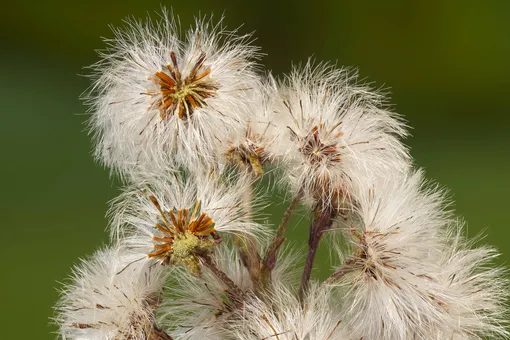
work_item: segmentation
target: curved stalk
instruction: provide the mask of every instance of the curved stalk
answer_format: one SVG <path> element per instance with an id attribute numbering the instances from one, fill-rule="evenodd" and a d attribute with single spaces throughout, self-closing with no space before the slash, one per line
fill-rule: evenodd
<path id="1" fill-rule="evenodd" d="M 320 209 L 315 210 L 317 211 L 316 216 L 311 218 L 309 231 L 308 252 L 302 276 L 299 295 L 300 300 L 303 301 L 308 290 L 311 273 L 317 250 L 323 233 L 329 229 L 334 219 L 334 210 L 330 207 L 327 207 Z"/>
<path id="2" fill-rule="evenodd" d="M 278 227 L 275 235 L 273 239 L 266 252 L 266 254 L 262 263 L 261 276 L 262 281 L 266 286 L 271 280 L 271 273 L 274 268 L 276 264 L 277 254 L 279 249 L 286 240 L 284 236 L 286 231 L 288 222 L 289 222 L 293 212 L 298 205 L 301 199 L 302 194 L 298 193 L 292 200 L 289 205 Z"/>

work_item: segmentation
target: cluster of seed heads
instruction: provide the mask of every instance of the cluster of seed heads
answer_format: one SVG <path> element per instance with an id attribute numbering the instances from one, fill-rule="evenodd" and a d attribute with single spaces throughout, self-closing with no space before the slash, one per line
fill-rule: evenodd
<path id="1" fill-rule="evenodd" d="M 508 286 L 504 269 L 491 263 L 498 253 L 489 246 L 476 246 L 463 236 L 463 222 L 451 211 L 444 191 L 426 179 L 422 170 L 416 168 L 404 142 L 408 130 L 403 118 L 389 109 L 386 97 L 358 80 L 356 71 L 310 60 L 278 78 L 263 70 L 259 62 L 261 54 L 249 35 L 240 35 L 223 27 L 222 20 L 200 18 L 183 36 L 174 17 L 164 10 L 158 21 L 127 20 L 127 27 L 115 30 L 98 62 L 92 66 L 93 84 L 84 99 L 89 108 L 95 158 L 123 181 L 124 188 L 108 209 L 110 242 L 74 268 L 71 280 L 63 288 L 54 319 L 62 339 L 169 340 L 237 339 L 244 340 L 469 340 L 506 337 Z M 319 280 L 313 272 L 318 246 L 326 248 L 332 261 L 327 280 Z M 275 191 L 289 203 L 281 222 L 262 212 L 264 207 L 277 204 L 266 198 Z M 308 233 L 307 252 L 286 240 L 290 233 Z M 298 230 L 296 215 L 310 222 L 306 230 Z"/>

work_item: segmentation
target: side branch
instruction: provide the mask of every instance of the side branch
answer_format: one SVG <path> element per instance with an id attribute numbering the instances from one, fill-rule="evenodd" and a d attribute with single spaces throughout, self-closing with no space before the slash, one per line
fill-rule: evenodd
<path id="1" fill-rule="evenodd" d="M 227 274 L 217 267 L 212 258 L 208 255 L 204 255 L 200 257 L 204 266 L 208 268 L 212 273 L 228 287 L 228 291 L 236 300 L 241 300 L 244 295 L 244 293 Z"/>
<path id="2" fill-rule="evenodd" d="M 234 243 L 239 253 L 242 263 L 247 269 L 256 291 L 257 291 L 260 286 L 261 264 L 261 258 L 257 248 L 257 241 L 252 235 L 244 234 L 234 234 L 232 238 Z M 243 198 L 245 205 L 247 216 L 253 216 L 253 192 L 252 185 L 250 185 Z M 255 179 L 256 175 L 252 178 Z M 249 170 L 245 168 L 245 170 Z"/>
<path id="3" fill-rule="evenodd" d="M 303 301 L 308 289 L 314 261 L 320 240 L 324 232 L 330 228 L 334 218 L 334 213 L 332 207 L 326 207 L 324 208 L 318 208 L 317 211 L 316 216 L 311 218 L 309 234 L 308 248 L 308 252 L 306 261 L 302 276 L 299 294 L 300 301 Z"/>
<path id="4" fill-rule="evenodd" d="M 173 340 L 173 338 L 171 336 L 161 329 L 156 327 L 154 327 L 154 328 L 150 334 L 148 340 Z"/>
<path id="5" fill-rule="evenodd" d="M 260 273 L 261 259 L 257 249 L 257 243 L 255 239 L 252 235 L 241 235 L 233 234 L 232 238 L 235 246 L 236 246 L 240 256 L 243 265 L 247 268 L 253 283 L 254 283 L 255 287 L 260 280 Z"/>
<path id="6" fill-rule="evenodd" d="M 263 282 L 267 284 L 271 279 L 271 273 L 275 266 L 276 262 L 277 254 L 279 249 L 282 245 L 285 240 L 284 236 L 286 231 L 288 222 L 289 222 L 293 212 L 298 205 L 301 199 L 301 193 L 298 193 L 292 200 L 289 205 L 278 227 L 274 238 L 267 250 L 266 254 L 263 261 L 262 266 L 261 275 Z"/>
<path id="7" fill-rule="evenodd" d="M 349 258 L 344 264 L 343 266 L 339 268 L 332 274 L 326 279 L 325 283 L 332 283 L 341 279 L 347 274 L 351 273 L 356 262 L 353 258 Z"/>

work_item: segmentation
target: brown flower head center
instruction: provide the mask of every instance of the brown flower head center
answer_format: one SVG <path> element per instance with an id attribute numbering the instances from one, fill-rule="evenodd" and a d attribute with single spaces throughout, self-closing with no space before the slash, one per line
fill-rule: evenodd
<path id="1" fill-rule="evenodd" d="M 227 159 L 233 162 L 233 163 L 249 170 L 257 177 L 263 175 L 264 172 L 263 165 L 268 158 L 266 151 L 260 142 L 260 136 L 252 134 L 250 127 L 247 130 L 246 136 L 242 143 L 235 145 L 233 145 L 227 150 L 226 155 Z"/>
<path id="2" fill-rule="evenodd" d="M 210 248 L 216 244 L 217 235 L 214 226 L 214 221 L 205 213 L 198 214 L 200 203 L 198 200 L 194 205 L 193 210 L 187 209 L 163 211 L 159 203 L 153 195 L 149 197 L 158 210 L 162 219 L 162 223 L 156 223 L 156 228 L 163 233 L 163 237 L 154 236 L 153 240 L 157 242 L 154 246 L 154 250 L 148 254 L 149 258 L 158 258 L 162 264 L 173 264 L 185 266 L 192 271 L 196 272 L 200 270 L 198 255 L 207 253 Z"/>
<path id="3" fill-rule="evenodd" d="M 343 147 L 337 144 L 336 139 L 341 137 L 344 133 L 340 132 L 336 132 L 333 136 L 334 131 L 339 124 L 329 131 L 325 131 L 323 124 L 315 125 L 308 134 L 304 136 L 298 136 L 290 127 L 291 138 L 300 141 L 300 147 L 298 149 L 308 162 L 313 165 L 319 165 L 324 164 L 329 165 L 341 162 L 341 151 Z M 331 142 L 331 136 L 335 137 Z"/>
<path id="4" fill-rule="evenodd" d="M 155 84 L 159 86 L 159 90 L 153 90 L 146 93 L 155 99 L 149 109 L 157 108 L 160 112 L 161 120 L 176 115 L 182 120 L 186 120 L 191 118 L 195 110 L 206 105 L 206 99 L 215 95 L 219 87 L 217 83 L 210 78 L 211 68 L 205 65 L 206 54 L 202 52 L 191 69 L 188 75 L 184 77 L 179 68 L 175 54 L 171 51 L 170 56 L 173 63 L 166 65 L 166 69 L 155 73 L 151 78 Z"/>
<path id="5" fill-rule="evenodd" d="M 386 283 L 391 284 L 385 276 L 384 272 L 387 270 L 395 270 L 398 268 L 393 264 L 394 256 L 399 254 L 398 249 L 388 249 L 384 241 L 385 238 L 399 232 L 392 232 L 382 233 L 378 231 L 371 231 L 363 230 L 361 233 L 353 232 L 353 236 L 358 239 L 358 245 L 354 252 L 353 257 L 355 259 L 353 263 L 356 265 L 369 277 L 377 279 L 383 279 Z"/>

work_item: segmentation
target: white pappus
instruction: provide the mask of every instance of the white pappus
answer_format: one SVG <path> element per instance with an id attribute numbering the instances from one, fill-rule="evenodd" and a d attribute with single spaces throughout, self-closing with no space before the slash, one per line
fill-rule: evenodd
<path id="1" fill-rule="evenodd" d="M 507 269 L 495 265 L 494 260 L 500 255 L 495 249 L 489 246 L 474 246 L 478 239 L 468 241 L 463 234 L 463 223 L 459 221 L 453 221 L 450 227 L 446 245 L 440 260 L 440 270 L 435 279 L 441 288 L 441 293 L 434 296 L 452 321 L 443 329 L 435 329 L 430 332 L 430 339 L 438 340 L 442 339 L 463 340 L 500 339 L 506 339 L 509 335 L 508 331 L 509 321 L 507 310 L 507 303 L 510 296 Z"/>
<path id="2" fill-rule="evenodd" d="M 257 203 L 243 201 L 246 190 L 250 190 L 251 181 L 242 176 L 227 179 L 216 173 L 198 175 L 194 174 L 185 175 L 171 172 L 160 176 L 148 176 L 145 182 L 127 187 L 121 195 L 113 201 L 109 214 L 112 220 L 111 227 L 112 238 L 119 240 L 122 245 L 139 254 L 143 254 L 163 264 L 173 264 L 182 265 L 195 272 L 200 271 L 199 256 L 207 253 L 225 236 L 233 233 L 260 236 L 267 232 L 264 226 L 252 220 L 257 210 Z"/>
<path id="3" fill-rule="evenodd" d="M 371 181 L 365 182 L 356 189 L 356 215 L 347 221 L 344 233 L 351 250 L 345 255 L 341 252 L 344 262 L 327 281 L 333 285 L 338 285 L 344 289 L 345 321 L 355 336 L 370 340 L 427 339 L 431 328 L 448 326 L 452 321 L 444 311 L 435 297 L 441 293 L 441 286 L 433 280 L 441 271 L 439 262 L 444 248 L 445 230 L 451 220 L 451 213 L 445 209 L 446 203 L 443 192 L 424 182 L 422 171 L 402 175 L 397 173 L 392 176 L 384 177 L 375 176 Z"/>
<path id="4" fill-rule="evenodd" d="M 251 35 L 240 36 L 224 28 L 222 19 L 200 18 L 183 34 L 172 14 L 164 10 L 158 21 L 128 19 L 126 28 L 116 29 L 98 63 L 91 65 L 93 84 L 84 97 L 90 112 L 89 126 L 94 140 L 94 156 L 127 184 L 120 195 L 112 201 L 108 212 L 111 248 L 101 249 L 76 267 L 58 302 L 54 319 L 62 339 L 155 340 L 480 340 L 486 337 L 509 338 L 507 317 L 508 283 L 505 270 L 491 263 L 498 254 L 492 247 L 476 247 L 462 235 L 463 223 L 454 218 L 445 191 L 425 180 L 424 172 L 415 168 L 402 139 L 408 135 L 405 121 L 390 109 L 385 94 L 361 83 L 355 71 L 309 60 L 305 65 L 294 67 L 288 76 L 276 81 L 270 73 L 260 75 L 257 64 L 260 55 Z M 263 190 L 274 191 L 278 182 L 292 199 L 273 233 L 262 220 Z M 306 252 L 297 254 L 286 247 L 298 217 L 310 219 Z M 318 280 L 314 274 L 322 248 L 338 263 L 327 280 Z M 334 245 L 319 243 L 332 234 Z M 300 206 L 306 210 L 305 216 L 297 216 Z"/>
<path id="5" fill-rule="evenodd" d="M 240 291 L 234 291 L 219 278 L 210 269 L 204 268 L 199 276 L 177 267 L 172 271 L 171 278 L 166 294 L 165 303 L 161 306 L 160 319 L 162 323 L 176 340 L 196 340 L 205 339 L 216 340 L 231 339 L 229 325 L 236 310 L 242 307 L 246 300 L 251 299 L 253 285 L 247 270 L 243 265 L 235 249 L 224 244 L 217 247 L 211 257 L 218 269 L 224 272 L 233 282 Z"/>
<path id="6" fill-rule="evenodd" d="M 405 127 L 399 116 L 386 109 L 385 97 L 372 91 L 366 86 L 358 84 L 356 74 L 346 69 L 338 69 L 331 65 L 325 64 L 314 65 L 310 60 L 304 67 L 294 67 L 290 74 L 279 85 L 280 98 L 275 109 L 278 113 L 276 122 L 281 132 L 277 142 L 273 144 L 277 149 L 272 152 L 286 157 L 283 165 L 286 170 L 287 181 L 295 194 L 302 192 L 310 206 L 317 203 L 338 205 L 351 195 L 348 188 L 351 181 L 360 181 L 365 173 L 384 173 L 401 172 L 409 167 L 409 159 L 406 148 L 399 139 L 407 134 Z"/>
<path id="7" fill-rule="evenodd" d="M 272 75 L 268 74 L 264 79 L 258 91 L 253 91 L 255 105 L 251 110 L 249 119 L 246 125 L 242 131 L 229 131 L 224 143 L 219 143 L 217 153 L 219 157 L 220 169 L 229 164 L 236 166 L 242 171 L 247 171 L 255 177 L 259 177 L 263 175 L 268 168 L 277 166 L 280 160 L 278 155 L 273 152 L 275 149 L 274 143 L 278 142 L 278 137 L 282 133 L 281 128 L 276 122 L 275 101 L 278 101 L 276 82 Z"/>
<path id="8" fill-rule="evenodd" d="M 311 287 L 304 301 L 300 301 L 287 282 L 278 282 L 273 288 L 273 292 L 264 299 L 254 299 L 248 302 L 243 309 L 239 312 L 238 321 L 233 324 L 236 335 L 235 339 L 250 340 L 270 339 L 291 340 L 346 340 L 351 338 L 345 331 L 340 310 L 335 304 L 334 294 L 331 288 L 314 282 Z"/>
<path id="9" fill-rule="evenodd" d="M 94 83 L 85 98 L 90 107 L 91 117 L 89 123 L 96 144 L 95 155 L 98 160 L 129 179 L 132 171 L 136 171 L 139 165 L 156 172 L 167 165 L 167 161 L 176 159 L 187 165 L 213 158 L 214 145 L 221 143 L 227 131 L 241 131 L 246 125 L 252 105 L 250 92 L 258 89 L 259 79 L 255 72 L 258 49 L 250 44 L 250 35 L 238 36 L 235 31 L 227 31 L 222 25 L 222 18 L 215 24 L 212 18 L 197 19 L 195 27 L 188 30 L 185 39 L 180 39 L 178 26 L 164 9 L 160 20 L 143 22 L 127 19 L 127 28 L 114 30 L 115 37 L 106 41 L 109 47 L 100 53 L 101 60 L 92 66 Z"/>
<path id="10" fill-rule="evenodd" d="M 117 248 L 98 250 L 92 257 L 84 261 L 74 269 L 71 281 L 63 291 L 59 302 L 56 308 L 57 314 L 55 321 L 60 328 L 59 334 L 62 339 L 133 339 L 148 340 L 157 335 L 162 339 L 166 339 L 165 334 L 157 325 L 155 319 L 155 310 L 160 304 L 162 291 L 166 275 L 161 266 L 155 266 L 147 263 L 135 262 L 136 254 L 125 252 Z"/>

